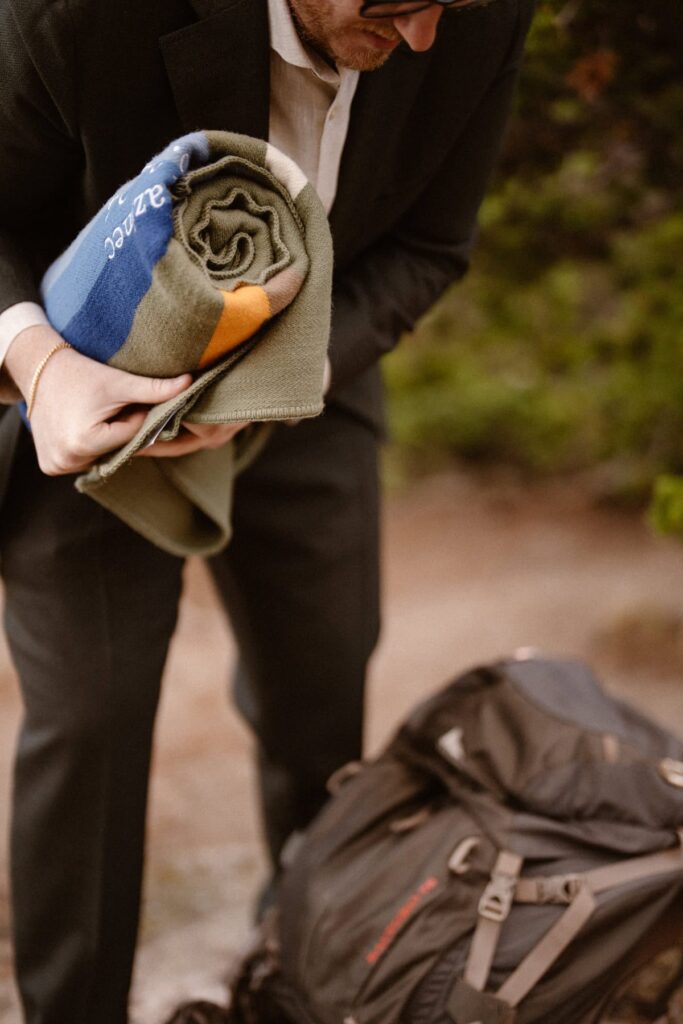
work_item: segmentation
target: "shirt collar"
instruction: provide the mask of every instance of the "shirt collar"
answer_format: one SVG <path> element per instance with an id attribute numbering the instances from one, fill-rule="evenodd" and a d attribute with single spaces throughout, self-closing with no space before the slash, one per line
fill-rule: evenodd
<path id="1" fill-rule="evenodd" d="M 288 64 L 311 71 L 325 82 L 338 86 L 340 78 L 339 73 L 326 62 L 301 40 L 289 7 L 287 0 L 268 0 L 268 10 L 271 48 Z"/>

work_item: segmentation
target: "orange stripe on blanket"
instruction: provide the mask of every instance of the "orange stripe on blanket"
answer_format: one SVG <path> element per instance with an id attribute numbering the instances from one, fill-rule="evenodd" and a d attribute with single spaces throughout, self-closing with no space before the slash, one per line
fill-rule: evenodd
<path id="1" fill-rule="evenodd" d="M 253 285 L 246 285 L 229 292 L 223 291 L 223 310 L 210 340 L 199 361 L 199 368 L 203 368 L 252 336 L 271 316 L 270 300 L 263 288 Z"/>

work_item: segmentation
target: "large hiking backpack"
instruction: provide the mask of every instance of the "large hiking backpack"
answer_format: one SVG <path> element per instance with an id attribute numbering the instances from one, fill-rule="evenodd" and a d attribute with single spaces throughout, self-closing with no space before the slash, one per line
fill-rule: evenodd
<path id="1" fill-rule="evenodd" d="M 376 761 L 346 769 L 336 781 L 336 793 L 288 857 L 276 910 L 266 923 L 266 934 L 242 965 L 234 987 L 231 1019 L 240 1024 L 419 1024 L 585 1024 L 598 1020 L 609 996 L 630 972 L 663 948 L 683 939 L 683 744 L 640 713 L 606 694 L 582 663 L 531 659 L 511 660 L 471 671 L 418 707 Z"/>

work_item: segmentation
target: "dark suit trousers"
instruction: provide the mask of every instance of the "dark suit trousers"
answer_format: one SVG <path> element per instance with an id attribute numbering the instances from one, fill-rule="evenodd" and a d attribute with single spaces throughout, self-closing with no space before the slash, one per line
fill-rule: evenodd
<path id="1" fill-rule="evenodd" d="M 138 919 L 150 748 L 161 675 L 180 596 L 182 562 L 148 544 L 90 499 L 77 494 L 70 479 L 48 479 L 37 468 L 30 438 L 23 432 L 2 511 L 0 549 L 6 592 L 6 630 L 20 680 L 25 708 L 16 761 L 11 848 L 15 946 L 18 979 L 28 1024 L 124 1024 Z M 305 825 L 324 799 L 324 780 L 336 766 L 359 755 L 365 667 L 378 633 L 376 435 L 366 424 L 332 407 L 320 418 L 292 427 L 278 426 L 262 457 L 237 481 L 233 542 L 210 564 L 241 649 L 236 701 L 257 735 L 260 785 L 267 841 L 274 858 L 290 830 Z"/>

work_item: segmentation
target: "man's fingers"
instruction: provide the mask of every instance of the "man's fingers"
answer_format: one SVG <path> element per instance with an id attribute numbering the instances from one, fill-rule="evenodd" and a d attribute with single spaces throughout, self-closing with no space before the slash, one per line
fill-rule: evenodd
<path id="1" fill-rule="evenodd" d="M 167 441 L 158 441 L 139 451 L 138 455 L 161 457 L 170 457 L 187 454 L 199 450 L 220 448 L 234 438 L 234 436 L 248 424 L 244 422 L 223 424 L 207 424 L 187 423 L 183 424 L 183 430 L 175 439 Z"/>
<path id="2" fill-rule="evenodd" d="M 98 447 L 98 455 L 118 448 L 126 444 L 132 439 L 143 424 L 147 414 L 147 410 L 132 410 L 110 421 L 99 424 L 94 433 L 93 441 Z"/>
<path id="3" fill-rule="evenodd" d="M 54 356 L 57 334 L 50 330 L 45 337 L 39 335 L 40 349 L 50 358 L 41 371 L 32 409 L 31 425 L 40 468 L 48 475 L 60 475 L 87 470 L 101 456 L 128 443 L 140 428 L 150 407 L 175 398 L 191 385 L 192 377 L 189 373 L 173 378 L 153 378 L 128 373 L 90 359 L 71 349 Z M 29 362 L 24 376 L 29 380 L 36 371 Z M 35 361 L 32 349 L 28 354 Z"/>
<path id="4" fill-rule="evenodd" d="M 145 377 L 121 372 L 125 377 L 125 388 L 120 389 L 125 398 L 125 404 L 132 403 L 138 403 L 151 406 L 174 398 L 191 384 L 192 378 L 190 374 L 186 374 L 173 378 L 161 378 Z"/>
<path id="5" fill-rule="evenodd" d="M 187 422 L 183 421 L 183 427 L 187 432 L 205 440 L 207 446 L 213 446 L 218 447 L 230 440 L 239 432 L 249 425 L 247 421 L 241 421 L 230 423 L 224 423 L 208 424 Z"/>
<path id="6" fill-rule="evenodd" d="M 132 411 L 113 421 L 97 424 L 80 437 L 73 433 L 60 441 L 53 443 L 46 448 L 42 446 L 36 450 L 41 471 L 51 476 L 88 471 L 97 459 L 108 452 L 121 447 L 131 440 L 144 421 L 146 413 L 142 411 Z"/>
<path id="7" fill-rule="evenodd" d="M 157 457 L 175 457 L 191 453 L 207 447 L 205 440 L 196 436 L 187 434 L 182 434 L 172 440 L 166 441 L 158 441 L 138 451 L 135 456 L 142 457 L 152 456 Z"/>

